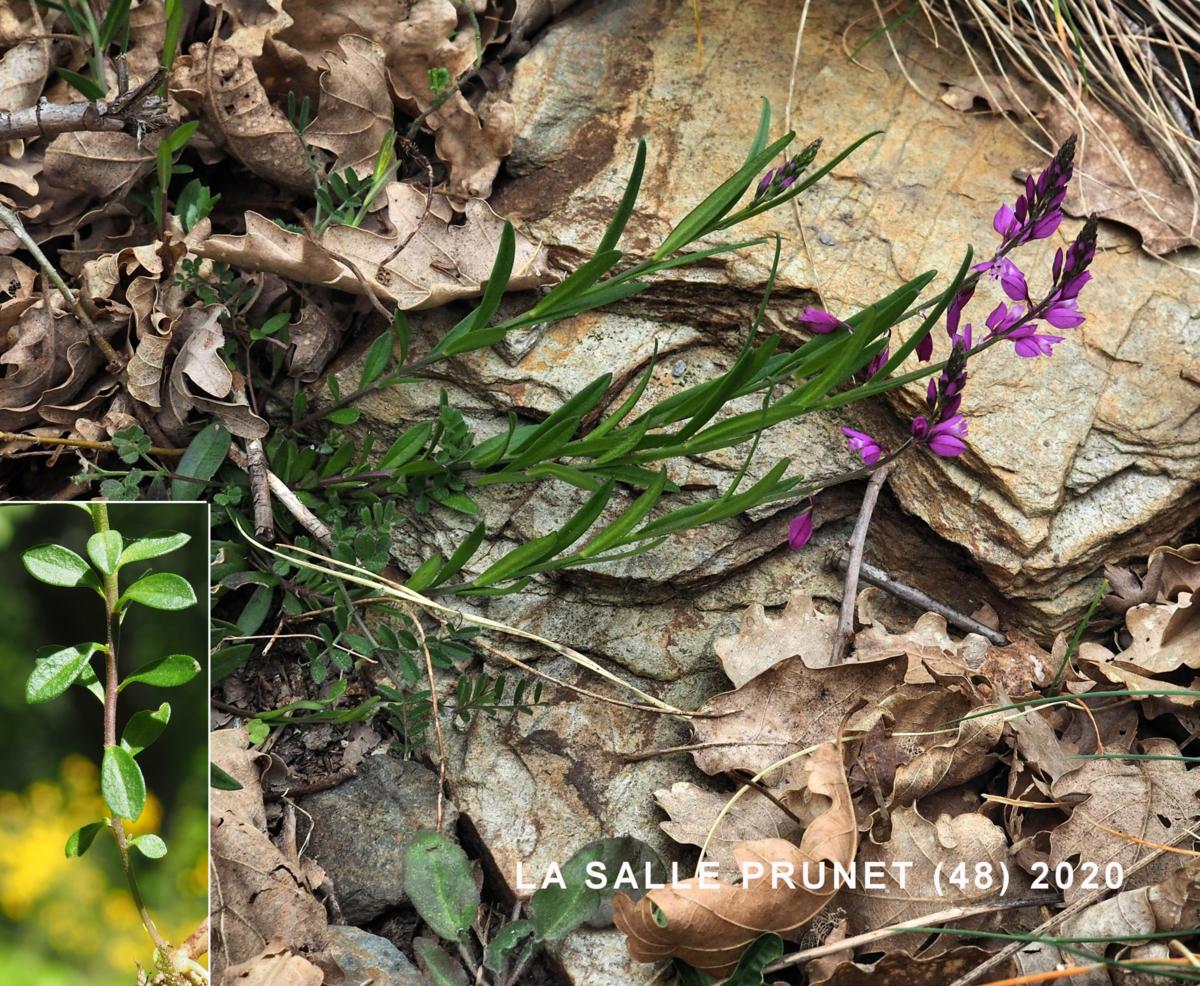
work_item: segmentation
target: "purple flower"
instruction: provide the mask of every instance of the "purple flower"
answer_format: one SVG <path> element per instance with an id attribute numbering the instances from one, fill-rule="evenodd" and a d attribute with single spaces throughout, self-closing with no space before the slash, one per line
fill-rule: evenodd
<path id="1" fill-rule="evenodd" d="M 818 334 L 828 334 L 840 328 L 847 327 L 844 323 L 828 312 L 808 305 L 796 320 L 797 326 Z"/>
<path id="2" fill-rule="evenodd" d="M 863 372 L 864 372 L 864 378 L 868 381 L 874 378 L 883 368 L 886 364 L 889 358 L 889 347 L 885 346 L 881 351 L 874 356 Z"/>
<path id="3" fill-rule="evenodd" d="M 1062 221 L 1061 205 L 1073 173 L 1076 138 L 1072 136 L 1065 141 L 1049 164 L 1039 175 L 1036 180 L 1031 176 L 1026 179 L 1025 189 L 1012 206 L 1002 204 L 994 216 L 993 226 L 1002 241 L 998 254 L 1006 253 L 1008 249 L 1032 240 L 1048 237 L 1057 230 Z"/>
<path id="4" fill-rule="evenodd" d="M 1084 315 L 1080 312 L 1077 301 L 1072 298 L 1053 301 L 1041 314 L 1046 321 L 1056 328 L 1063 329 L 1076 328 L 1085 321 Z"/>
<path id="5" fill-rule="evenodd" d="M 922 414 L 913 420 L 912 430 L 914 437 L 919 444 L 927 445 L 935 454 L 945 457 L 956 457 L 966 450 L 965 440 L 968 430 L 966 419 L 960 414 L 956 413 L 931 426 L 928 419 Z"/>
<path id="6" fill-rule="evenodd" d="M 788 541 L 791 548 L 797 550 L 803 548 L 811 539 L 814 530 L 813 511 L 811 506 L 807 511 L 794 517 L 791 521 L 788 528 Z"/>
<path id="7" fill-rule="evenodd" d="M 1011 311 L 1005 303 L 1001 303 L 987 316 L 986 323 L 990 331 L 989 337 L 1004 335 L 1021 321 L 1025 314 L 1025 308 L 1020 305 L 1014 305 Z"/>
<path id="8" fill-rule="evenodd" d="M 882 455 L 882 447 L 871 435 L 846 427 L 842 427 L 843 434 L 847 436 L 849 451 L 858 453 L 866 465 L 875 465 Z"/>
<path id="9" fill-rule="evenodd" d="M 776 174 L 775 169 L 769 169 L 762 177 L 757 188 L 756 197 L 760 197 L 765 194 Z"/>
<path id="10" fill-rule="evenodd" d="M 973 297 L 975 288 L 973 284 L 971 286 L 964 288 L 957 293 L 947 309 L 947 334 L 953 339 L 957 334 L 962 312 Z"/>
<path id="11" fill-rule="evenodd" d="M 1012 207 L 1005 203 L 999 207 L 994 217 L 993 227 L 1003 240 L 1007 241 L 1013 238 L 1019 233 L 1021 225 Z"/>
<path id="12" fill-rule="evenodd" d="M 1015 350 L 1017 355 L 1024 358 L 1032 358 L 1042 355 L 1051 356 L 1053 352 L 1053 346 L 1063 341 L 1063 337 L 1046 334 L 1040 334 L 1036 332 L 1037 324 L 1032 322 L 1019 326 L 1008 333 L 1006 338 L 1014 342 Z"/>
<path id="13" fill-rule="evenodd" d="M 1006 257 L 998 256 L 991 261 L 985 262 L 975 266 L 975 271 L 986 272 L 991 279 L 1000 281 L 1002 289 L 1009 298 L 1016 301 L 1024 301 L 1028 299 L 1028 289 L 1025 276 L 1015 263 Z"/>
<path id="14" fill-rule="evenodd" d="M 932 356 L 933 350 L 933 342 L 931 334 L 927 333 L 918 343 L 915 349 L 916 354 L 920 362 L 928 362 Z"/>

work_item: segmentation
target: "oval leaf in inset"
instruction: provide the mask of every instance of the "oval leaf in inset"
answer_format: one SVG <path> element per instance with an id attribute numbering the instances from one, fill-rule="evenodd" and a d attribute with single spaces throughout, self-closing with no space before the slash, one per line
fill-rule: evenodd
<path id="1" fill-rule="evenodd" d="M 172 687 L 187 683 L 201 671 L 200 663 L 190 655 L 172 654 L 151 661 L 141 666 L 123 680 L 118 688 L 122 690 L 129 684 L 136 682 L 157 687 Z"/>
<path id="2" fill-rule="evenodd" d="M 69 836 L 65 846 L 65 855 L 69 858 L 81 856 L 89 849 L 99 831 L 104 827 L 105 821 L 96 821 L 83 826 L 76 830 Z"/>
<path id="3" fill-rule="evenodd" d="M 130 563 L 147 560 L 164 555 L 181 547 L 190 541 L 190 535 L 183 533 L 166 533 L 154 534 L 134 541 L 125 547 L 120 556 L 118 565 L 123 566 Z"/>
<path id="4" fill-rule="evenodd" d="M 87 545 L 88 555 L 97 569 L 104 575 L 113 575 L 117 570 L 123 547 L 123 540 L 121 534 L 116 531 L 111 530 L 94 533 L 88 540 Z"/>
<path id="5" fill-rule="evenodd" d="M 49 701 L 61 694 L 77 679 L 91 657 L 100 647 L 95 643 L 87 643 L 58 650 L 37 660 L 26 686 L 25 701 L 32 704 Z"/>
<path id="6" fill-rule="evenodd" d="M 182 577 L 176 574 L 163 572 L 147 575 L 132 584 L 122 596 L 119 606 L 123 606 L 129 602 L 136 602 L 151 608 L 166 610 L 178 610 L 186 608 L 196 603 L 196 596 L 190 584 Z"/>
<path id="7" fill-rule="evenodd" d="M 154 742 L 161 734 L 170 720 L 171 708 L 169 704 L 164 702 L 155 710 L 138 710 L 128 721 L 122 733 L 121 744 L 130 754 L 135 756 Z"/>
<path id="8" fill-rule="evenodd" d="M 406 893 L 423 920 L 443 939 L 454 941 L 474 922 L 480 902 L 479 893 L 474 880 L 470 860 L 458 844 L 433 831 L 423 831 L 414 837 L 405 851 L 403 884 Z"/>
<path id="9" fill-rule="evenodd" d="M 159 859 L 167 854 L 167 846 L 162 838 L 154 834 L 144 834 L 134 838 L 131 843 L 146 857 L 152 859 Z"/>
<path id="10" fill-rule="evenodd" d="M 120 746 L 107 746 L 104 752 L 101 771 L 101 787 L 104 800 L 114 815 L 136 822 L 144 807 L 146 793 L 144 779 L 140 768 L 130 753 Z"/>
<path id="11" fill-rule="evenodd" d="M 51 585 L 63 587 L 74 587 L 85 586 L 99 590 L 100 586 L 99 580 L 94 570 L 83 558 L 73 551 L 60 545 L 48 544 L 34 547 L 22 553 L 22 561 L 27 571 L 38 580 Z"/>

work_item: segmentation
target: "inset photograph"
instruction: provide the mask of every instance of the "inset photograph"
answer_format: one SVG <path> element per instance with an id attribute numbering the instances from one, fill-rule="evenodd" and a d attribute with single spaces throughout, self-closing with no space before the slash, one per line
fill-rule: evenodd
<path id="1" fill-rule="evenodd" d="M 0 740 L 7 765 L 0 783 L 0 982 L 44 986 L 126 986 L 153 983 L 169 986 L 207 984 L 207 666 L 208 504 L 198 503 L 93 504 L 0 504 Z"/>

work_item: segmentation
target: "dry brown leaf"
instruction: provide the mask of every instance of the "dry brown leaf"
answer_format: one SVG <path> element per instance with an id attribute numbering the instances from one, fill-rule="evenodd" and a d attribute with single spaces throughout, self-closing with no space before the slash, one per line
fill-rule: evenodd
<path id="1" fill-rule="evenodd" d="M 808 881 L 818 888 L 812 891 L 797 881 L 795 889 L 773 884 L 770 878 L 751 880 L 739 886 L 700 881 L 687 881 L 647 893 L 635 906 L 624 893 L 614 896 L 614 921 L 626 935 L 629 952 L 636 961 L 651 962 L 677 956 L 694 967 L 718 976 L 730 973 L 744 948 L 762 933 L 791 931 L 806 923 L 825 906 L 835 890 L 828 862 L 848 867 L 855 857 L 857 829 L 839 747 L 831 743 L 820 746 L 810 757 L 809 792 L 827 803 L 826 810 L 807 827 L 798 846 L 780 838 L 743 843 L 733 851 L 739 865 L 759 864 L 767 875 L 773 873 L 772 865 L 791 865 L 799 882 L 807 866 Z M 663 915 L 656 921 L 654 907 Z"/>
<path id="2" fill-rule="evenodd" d="M 726 675 L 737 688 L 787 658 L 802 656 L 810 668 L 827 665 L 837 627 L 837 616 L 817 611 L 811 597 L 801 589 L 794 589 L 779 619 L 773 619 L 767 616 L 761 604 L 754 603 L 743 612 L 738 635 L 715 639 L 714 649 Z"/>
<path id="3" fill-rule="evenodd" d="M 204 0 L 211 7 L 220 8 L 231 21 L 234 27 L 225 42 L 241 55 L 256 58 L 262 54 L 266 41 L 291 26 L 293 18 L 284 8 L 286 0 Z"/>
<path id="4" fill-rule="evenodd" d="M 41 95 L 52 66 L 50 40 L 45 40 L 13 46 L 0 57 L 0 112 L 23 109 L 34 105 Z M 36 22 L 33 26 L 32 34 L 42 34 L 41 21 L 37 16 L 36 6 L 31 5 Z"/>
<path id="5" fill-rule="evenodd" d="M 1062 207 L 1071 215 L 1093 214 L 1130 226 L 1141 235 L 1144 248 L 1152 254 L 1163 254 L 1200 242 L 1200 232 L 1193 217 L 1193 196 L 1186 187 L 1174 181 L 1153 150 L 1141 144 L 1118 117 L 1092 99 L 1085 98 L 1078 105 L 1078 116 L 1069 113 L 1056 101 L 1052 101 L 1042 119 L 1055 145 L 1081 129 L 1075 176 Z"/>
<path id="6" fill-rule="evenodd" d="M 799 839 L 803 828 L 766 798 L 750 791 L 741 797 L 721 821 L 708 845 L 708 853 L 718 864 L 721 877 L 730 878 L 737 873 L 733 852 L 738 844 L 765 839 L 782 839 L 793 843 Z M 677 843 L 703 846 L 713 823 L 731 796 L 707 790 L 689 782 L 677 782 L 669 788 L 655 791 L 656 802 L 671 818 L 660 826 Z"/>
<path id="7" fill-rule="evenodd" d="M 193 44 L 188 55 L 177 59 L 172 76 L 172 94 L 193 112 L 201 115 L 204 133 L 256 174 L 281 187 L 292 191 L 311 192 L 315 184 L 304 143 L 284 114 L 271 104 L 249 58 L 241 56 L 231 45 L 218 41 L 210 47 L 200 43 Z"/>
<path id="8" fill-rule="evenodd" d="M 1009 864 L 1007 839 L 1002 828 L 981 814 L 940 815 L 934 823 L 922 816 L 915 806 L 903 806 L 892 814 L 890 839 L 883 843 L 864 841 L 857 858 L 858 869 L 871 862 L 881 866 L 883 889 L 871 889 L 864 886 L 843 888 L 834 905 L 845 909 L 850 935 L 856 934 L 910 920 L 945 908 L 949 896 L 955 905 L 968 906 L 993 897 L 999 888 L 975 887 L 972 883 L 961 889 L 945 882 L 959 863 L 964 864 L 966 873 L 973 874 L 977 865 L 990 863 L 999 880 L 1000 864 Z M 891 948 L 918 948 L 928 936 L 913 934 L 890 938 Z M 994 927 L 1004 918 L 994 914 L 970 918 L 959 925 L 978 929 Z M 1016 866 L 1009 865 L 1012 880 L 1007 894 L 1018 897 L 1022 891 Z M 905 867 L 903 877 L 896 864 Z M 942 883 L 938 888 L 938 866 Z"/>
<path id="9" fill-rule="evenodd" d="M 452 301 L 478 296 L 494 260 L 503 223 L 481 200 L 467 203 L 464 223 L 452 224 L 453 211 L 445 198 L 438 195 L 427 212 L 423 192 L 410 185 L 394 181 L 385 188 L 387 207 L 383 214 L 390 227 L 386 233 L 335 225 L 326 230 L 316 242 L 301 234 L 286 230 L 254 212 L 246 213 L 246 233 L 241 236 L 214 236 L 197 245 L 195 253 L 240 269 L 269 271 L 286 278 L 357 294 L 367 290 L 342 259 L 355 265 L 378 298 L 390 300 L 404 310 L 436 307 Z M 543 251 L 529 239 L 519 234 L 510 291 L 529 288 L 548 282 Z M 391 256 L 397 245 L 407 239 L 415 226 L 416 232 L 399 254 Z"/>
<path id="10" fill-rule="evenodd" d="M 242 963 L 227 968 L 221 981 L 226 986 L 231 986 L 236 983 L 240 986 L 320 986 L 325 981 L 322 970 L 304 958 L 295 954 L 281 942 L 273 941 L 263 951 Z"/>
<path id="11" fill-rule="evenodd" d="M 135 182 L 153 169 L 155 150 L 162 137 L 162 132 L 147 134 L 140 143 L 133 135 L 121 132 L 80 132 L 60 134 L 51 140 L 45 152 L 44 175 L 49 184 L 87 195 L 91 198 L 109 201 L 123 198 Z"/>
<path id="12" fill-rule="evenodd" d="M 1153 847 L 1132 840 L 1159 845 L 1171 843 L 1182 831 L 1200 824 L 1200 770 L 1188 770 L 1185 762 L 1165 760 L 1124 761 L 1107 759 L 1085 761 L 1075 770 L 1062 776 L 1050 787 L 1054 800 L 1075 803 L 1069 818 L 1051 833 L 1051 865 L 1069 861 L 1098 864 L 1102 881 L 1106 864 L 1117 862 L 1128 872 L 1131 866 L 1153 852 Z M 1147 738 L 1140 743 L 1143 753 L 1180 757 L 1178 745 L 1166 738 Z M 1169 854 L 1150 865 L 1149 879 L 1161 879 L 1173 862 Z M 1086 892 L 1078 881 L 1064 891 L 1068 904 Z"/>
<path id="13" fill-rule="evenodd" d="M 311 953 L 325 946 L 327 921 L 323 906 L 311 895 L 306 882 L 268 837 L 256 752 L 251 750 L 245 729 L 217 730 L 211 734 L 211 761 L 242 784 L 241 791 L 212 790 L 210 818 L 212 855 L 218 879 L 214 879 L 212 905 L 214 981 L 220 983 L 223 964 L 231 966 L 224 981 L 228 983 L 241 963 L 244 972 L 252 969 L 265 947 L 270 951 L 284 941 L 290 949 Z M 282 968 L 297 969 L 293 963 Z"/>
<path id="14" fill-rule="evenodd" d="M 871 661 L 902 654 L 909 658 L 908 681 L 927 683 L 936 679 L 929 672 L 936 672 L 941 675 L 965 675 L 971 672 L 969 657 L 978 655 L 977 666 L 987 648 L 987 640 L 975 634 L 969 634 L 961 641 L 956 641 L 950 636 L 945 618 L 935 613 L 924 613 L 908 631 L 893 633 L 880 623 L 868 626 L 856 633 L 854 640 L 854 661 Z"/>
<path id="15" fill-rule="evenodd" d="M 833 740 L 848 713 L 863 703 L 874 704 L 903 680 L 905 658 L 897 656 L 870 663 L 852 663 L 830 668 L 808 668 L 801 657 L 787 659 L 733 691 L 718 694 L 706 701 L 699 711 L 719 717 L 694 719 L 696 742 L 713 746 L 693 752 L 697 767 L 712 775 L 736 769 L 758 772 L 791 753 Z M 869 718 L 867 711 L 860 711 L 848 722 L 853 729 Z"/>
<path id="16" fill-rule="evenodd" d="M 1157 548 L 1151 552 L 1150 558 L 1152 562 L 1157 556 L 1162 558 L 1159 590 L 1167 600 L 1173 600 L 1182 592 L 1194 593 L 1200 590 L 1200 544 L 1188 544 L 1177 549 L 1165 546 Z"/>
<path id="17" fill-rule="evenodd" d="M 503 159 L 511 155 L 515 125 L 515 117 L 512 105 L 489 94 L 476 110 L 458 92 L 428 118 L 428 123 L 436 131 L 435 148 L 439 158 L 450 167 L 445 191 L 454 198 L 486 198 L 490 196 L 493 182 Z"/>
<path id="18" fill-rule="evenodd" d="M 810 986 L 879 986 L 883 984 L 904 984 L 908 986 L 944 986 L 979 966 L 988 956 L 989 952 L 974 946 L 963 946 L 935 956 L 915 956 L 903 951 L 889 951 L 876 961 L 867 963 L 844 961 L 831 966 L 824 972 L 809 979 Z M 993 971 L 994 976 L 1005 975 L 1003 966 Z"/>
<path id="19" fill-rule="evenodd" d="M 331 170 L 339 172 L 351 167 L 361 178 L 371 174 L 378 151 L 393 125 L 393 108 L 386 75 L 383 50 L 371 40 L 357 35 L 345 35 L 337 41 L 340 51 L 326 53 L 328 69 L 321 77 L 319 115 L 305 131 L 304 138 L 309 144 L 332 152 L 336 157 Z"/>
<path id="20" fill-rule="evenodd" d="M 1193 605 L 1193 594 L 1181 591 L 1175 603 L 1146 603 L 1132 607 L 1125 614 L 1126 625 L 1132 638 L 1130 645 L 1118 654 L 1095 642 L 1086 642 L 1079 647 L 1078 657 L 1082 665 L 1094 668 L 1108 680 L 1135 689 L 1161 688 L 1164 683 L 1162 676 L 1170 675 L 1182 668 L 1200 669 L 1200 604 Z M 1194 696 L 1165 697 L 1170 703 L 1191 706 L 1197 702 Z"/>
<path id="21" fill-rule="evenodd" d="M 343 325 L 330 309 L 315 300 L 309 300 L 301 311 L 299 319 L 288 326 L 292 347 L 288 360 L 288 373 L 303 382 L 311 382 L 319 378 L 325 367 L 339 348 L 343 333 Z"/>

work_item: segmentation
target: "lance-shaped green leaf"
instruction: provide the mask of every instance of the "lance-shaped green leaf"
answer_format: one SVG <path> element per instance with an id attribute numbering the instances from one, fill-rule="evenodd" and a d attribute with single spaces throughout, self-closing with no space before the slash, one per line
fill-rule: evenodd
<path id="1" fill-rule="evenodd" d="M 468 986 L 469 980 L 461 964 L 430 938 L 419 937 L 413 940 L 413 949 L 421 970 L 428 976 L 434 986 Z"/>
<path id="2" fill-rule="evenodd" d="M 64 849 L 65 856 L 69 858 L 81 856 L 90 848 L 96 836 L 106 824 L 104 821 L 96 821 L 85 825 L 76 830 L 69 836 Z"/>
<path id="3" fill-rule="evenodd" d="M 206 482 L 212 478 L 226 459 L 232 440 L 230 432 L 218 422 L 213 421 L 198 433 L 189 444 L 176 469 L 176 478 L 172 478 L 171 499 L 177 501 L 199 499 L 203 493 Z"/>
<path id="4" fill-rule="evenodd" d="M 183 533 L 166 533 L 152 534 L 134 541 L 123 548 L 118 561 L 118 567 L 137 562 L 159 557 L 178 549 L 190 541 L 190 535 Z"/>
<path id="5" fill-rule="evenodd" d="M 234 791 L 243 789 L 243 785 L 220 767 L 214 763 L 210 763 L 210 770 L 211 774 L 210 783 L 211 787 L 221 790 Z"/>
<path id="6" fill-rule="evenodd" d="M 179 574 L 163 572 L 149 574 L 134 582 L 124 593 L 118 603 L 118 609 L 122 609 L 131 601 L 151 608 L 163 610 L 181 610 L 196 604 L 196 596 L 190 584 Z"/>
<path id="7" fill-rule="evenodd" d="M 89 587 L 101 592 L 100 582 L 95 570 L 75 552 L 61 545 L 47 544 L 29 549 L 22 554 L 22 561 L 29 574 L 40 581 L 57 587 Z"/>
<path id="8" fill-rule="evenodd" d="M 145 834 L 135 837 L 130 844 L 135 847 L 146 857 L 152 859 L 158 859 L 164 857 L 168 851 L 165 841 L 159 836 L 155 834 Z"/>
<path id="9" fill-rule="evenodd" d="M 783 942 L 779 934 L 769 933 L 761 936 L 752 943 L 742 955 L 733 973 L 725 982 L 725 986 L 764 986 L 764 971 L 768 965 L 783 956 Z"/>
<path id="10" fill-rule="evenodd" d="M 501 981 L 527 961 L 538 941 L 535 928 L 529 920 L 517 920 L 507 924 L 492 937 L 488 944 L 483 963 L 487 969 L 497 974 Z"/>
<path id="11" fill-rule="evenodd" d="M 100 644 L 92 642 L 56 650 L 36 660 L 34 668 L 26 684 L 25 699 L 27 703 L 33 704 L 47 702 L 61 694 L 78 678 L 92 655 L 103 648 Z"/>
<path id="12" fill-rule="evenodd" d="M 187 683 L 201 671 L 201 664 L 192 656 L 180 654 L 170 654 L 146 663 L 125 678 L 119 685 L 119 691 L 134 683 L 140 683 L 157 687 L 172 687 Z"/>
<path id="13" fill-rule="evenodd" d="M 155 710 L 139 710 L 129 719 L 121 735 L 121 745 L 134 757 L 154 742 L 163 732 L 170 720 L 171 708 L 169 704 L 164 702 Z"/>
<path id="14" fill-rule="evenodd" d="M 101 786 L 103 798 L 113 815 L 134 821 L 140 816 L 144 807 L 146 792 L 144 779 L 140 768 L 130 753 L 122 747 L 114 745 L 105 747 L 101 770 Z"/>
<path id="15" fill-rule="evenodd" d="M 87 551 L 90 559 L 97 569 L 104 575 L 111 575 L 115 573 L 119 565 L 119 561 L 123 548 L 123 539 L 119 532 L 111 530 L 96 533 L 89 537 L 87 544 Z"/>
<path id="16" fill-rule="evenodd" d="M 422 918 L 436 934 L 449 941 L 457 941 L 475 920 L 480 900 L 468 857 L 458 844 L 433 831 L 417 833 L 405 850 L 403 883 L 406 894 Z"/>

